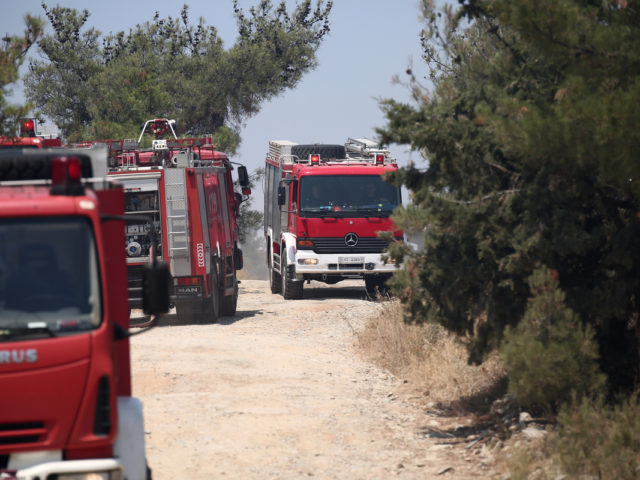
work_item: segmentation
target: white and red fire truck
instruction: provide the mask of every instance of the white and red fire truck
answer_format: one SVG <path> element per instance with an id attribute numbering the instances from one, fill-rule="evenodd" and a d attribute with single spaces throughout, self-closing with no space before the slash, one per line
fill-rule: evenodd
<path id="1" fill-rule="evenodd" d="M 392 231 L 395 240 L 403 240 L 403 233 L 397 229 L 390 218 L 391 211 L 401 203 L 400 189 L 384 181 L 383 175 L 398 168 L 389 152 L 368 139 L 350 139 L 343 145 L 305 144 L 276 140 L 269 142 L 264 181 L 264 227 L 271 292 L 282 293 L 285 299 L 302 298 L 304 281 L 316 280 L 331 284 L 350 278 L 364 279 L 367 292 L 372 296 L 385 287 L 385 283 L 398 266 L 383 260 L 383 252 L 389 243 L 378 236 L 378 232 Z"/>
<path id="2" fill-rule="evenodd" d="M 126 284 L 126 262 L 123 248 L 125 221 L 123 188 L 106 176 L 106 152 L 102 151 L 76 151 L 64 149 L 11 149 L 0 150 L 0 478 L 28 480 L 62 479 L 143 479 L 151 477 L 145 461 L 143 417 L 141 403 L 131 395 L 131 375 L 129 351 L 129 320 Z M 146 270 L 143 301 L 145 312 L 155 315 L 169 309 L 169 267 L 153 261 Z"/>
<path id="3" fill-rule="evenodd" d="M 234 167 L 226 154 L 215 150 L 211 137 L 193 138 L 176 138 L 172 120 L 154 119 L 146 122 L 138 140 L 114 140 L 91 142 L 76 145 L 80 147 L 94 147 L 99 144 L 106 144 L 109 150 L 109 176 L 124 185 L 127 215 L 145 215 L 151 218 L 160 236 L 159 256 L 169 262 L 174 281 L 174 303 L 179 317 L 186 321 L 205 320 L 214 321 L 220 316 L 233 315 L 236 310 L 238 294 L 237 271 L 243 268 L 243 256 L 239 245 L 237 219 L 241 202 L 250 194 L 246 167 L 239 165 L 237 171 L 243 194 L 235 192 L 231 173 Z M 141 277 L 140 273 L 149 260 L 149 241 L 144 223 L 130 223 L 127 227 L 126 236 L 129 294 L 131 308 L 138 308 L 140 304 Z M 155 137 L 150 148 L 140 149 L 144 135 L 151 133 Z"/>
<path id="4" fill-rule="evenodd" d="M 37 130 L 39 126 L 37 120 L 33 118 L 28 118 L 20 121 L 19 136 L 0 136 L 0 148 L 33 148 L 56 147 L 60 147 L 62 143 L 57 131 L 49 130 L 45 131 L 44 127 L 40 125 L 40 130 Z"/>

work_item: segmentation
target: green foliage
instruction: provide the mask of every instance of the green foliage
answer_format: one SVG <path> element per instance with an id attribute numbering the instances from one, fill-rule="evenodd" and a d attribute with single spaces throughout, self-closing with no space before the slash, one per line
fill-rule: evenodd
<path id="1" fill-rule="evenodd" d="M 313 9 L 311 0 L 304 0 L 290 13 L 283 1 L 275 8 L 269 0 L 263 0 L 247 14 L 233 1 L 239 36 L 235 46 L 225 49 L 216 29 L 205 24 L 202 17 L 195 26 L 189 21 L 187 5 L 182 8 L 179 18 L 160 18 L 157 13 L 151 22 L 137 25 L 128 31 L 104 36 L 94 29 L 85 29 L 90 12 L 42 4 L 54 32 L 38 42 L 45 60 L 34 60 L 25 81 L 27 95 L 40 113 L 52 118 L 69 140 L 130 136 L 137 136 L 141 124 L 149 118 L 174 118 L 182 135 L 214 134 L 221 142 L 220 148 L 235 150 L 239 143 L 239 130 L 243 121 L 258 112 L 262 103 L 297 85 L 303 74 L 316 66 L 315 52 L 329 30 L 328 17 L 333 3 L 319 0 Z"/>
<path id="2" fill-rule="evenodd" d="M 394 290 L 404 300 L 410 321 L 434 320 L 470 339 L 470 360 L 477 361 L 499 345 L 507 326 L 515 327 L 525 315 L 531 291 L 527 280 L 539 264 L 558 272 L 559 288 L 564 292 L 566 305 L 595 333 L 599 346 L 601 367 L 614 390 L 635 388 L 640 370 L 640 275 L 640 215 L 640 163 L 635 159 L 640 148 L 640 58 L 640 9 L 637 1 L 544 0 L 536 2 L 505 0 L 465 0 L 458 10 L 437 11 L 429 0 L 422 0 L 426 24 L 422 42 L 434 87 L 424 88 L 409 70 L 409 83 L 415 103 L 382 102 L 388 124 L 378 132 L 384 142 L 407 143 L 429 161 L 426 169 L 409 166 L 393 174 L 393 181 L 411 189 L 415 212 L 398 212 L 394 217 L 401 228 L 427 231 L 421 252 L 398 251 L 394 254 L 405 257 L 406 271 L 394 280 Z"/>
<path id="3" fill-rule="evenodd" d="M 12 136 L 17 134 L 17 129 L 20 119 L 27 116 L 31 108 L 31 104 L 21 105 L 12 105 L 7 102 L 6 98 L 10 93 L 8 86 L 17 81 L 19 77 L 19 70 L 28 51 L 42 34 L 43 30 L 43 20 L 27 14 L 24 19 L 25 29 L 22 36 L 7 36 L 1 39 L 0 52 L 0 136 Z"/>
<path id="4" fill-rule="evenodd" d="M 558 437 L 554 444 L 554 449 L 563 470 L 573 478 L 581 478 L 586 475 L 608 480 L 637 479 L 640 471 L 640 405 L 635 395 L 617 407 L 604 406 L 601 402 L 591 402 L 584 399 L 580 404 L 563 409 L 559 415 L 560 429 Z"/>
<path id="5" fill-rule="evenodd" d="M 219 150 L 226 152 L 231 156 L 235 155 L 236 152 L 241 140 L 238 132 L 224 125 L 215 131 L 213 138 L 214 143 Z"/>
<path id="6" fill-rule="evenodd" d="M 605 376 L 600 372 L 598 364 L 598 347 L 595 341 L 593 328 L 589 325 L 583 326 L 574 312 L 565 306 L 565 295 L 558 287 L 558 283 L 554 276 L 557 272 L 543 268 L 535 270 L 530 280 L 532 296 L 528 303 L 523 319 L 516 327 L 506 329 L 500 352 L 508 374 L 510 391 L 524 407 L 541 409 L 547 412 L 556 412 L 559 406 L 568 402 L 573 397 L 594 397 L 604 392 Z"/>

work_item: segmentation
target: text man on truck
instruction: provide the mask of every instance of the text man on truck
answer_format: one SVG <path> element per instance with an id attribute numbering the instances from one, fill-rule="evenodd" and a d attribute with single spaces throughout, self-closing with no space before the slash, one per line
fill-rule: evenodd
<path id="1" fill-rule="evenodd" d="M 85 151 L 11 148 L 0 152 L 0 478 L 34 480 L 109 479 L 114 480 L 151 478 L 145 460 L 143 417 L 141 403 L 131 395 L 131 376 L 129 352 L 127 274 L 124 253 L 124 193 L 122 187 L 106 178 L 106 150 Z M 170 277 L 167 267 L 153 261 L 145 273 L 143 305 L 146 312 L 155 315 L 168 310 Z"/>

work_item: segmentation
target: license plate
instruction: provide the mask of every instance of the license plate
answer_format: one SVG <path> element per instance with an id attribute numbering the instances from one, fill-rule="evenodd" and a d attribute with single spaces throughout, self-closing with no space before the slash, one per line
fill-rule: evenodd
<path id="1" fill-rule="evenodd" d="M 364 257 L 358 256 L 347 256 L 343 257 L 341 256 L 339 257 L 338 258 L 338 262 L 342 264 L 355 263 L 363 263 L 364 261 Z"/>

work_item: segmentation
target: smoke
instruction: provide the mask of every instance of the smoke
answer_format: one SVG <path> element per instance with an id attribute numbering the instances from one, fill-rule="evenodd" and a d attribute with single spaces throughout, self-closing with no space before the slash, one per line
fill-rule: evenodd
<path id="1" fill-rule="evenodd" d="M 266 255 L 264 235 L 261 229 L 252 235 L 248 235 L 245 241 L 241 246 L 244 261 L 243 270 L 238 272 L 239 279 L 256 280 L 264 280 L 268 279 L 268 272 L 266 264 Z"/>

